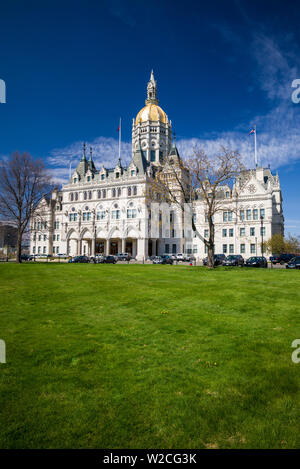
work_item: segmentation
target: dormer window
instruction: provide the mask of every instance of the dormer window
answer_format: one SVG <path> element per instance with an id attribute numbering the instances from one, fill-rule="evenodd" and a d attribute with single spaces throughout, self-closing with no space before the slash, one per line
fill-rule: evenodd
<path id="1" fill-rule="evenodd" d="M 105 174 L 102 174 L 101 176 L 101 180 L 104 180 L 105 178 Z"/>
<path id="2" fill-rule="evenodd" d="M 76 184 L 78 180 L 77 178 L 74 178 L 74 184 Z"/>
<path id="3" fill-rule="evenodd" d="M 87 182 L 90 182 L 91 178 L 90 176 L 87 176 Z"/>
<path id="4" fill-rule="evenodd" d="M 117 178 L 119 178 L 120 174 L 118 171 L 115 176 Z"/>
<path id="5" fill-rule="evenodd" d="M 131 176 L 135 176 L 135 170 L 131 170 Z"/>

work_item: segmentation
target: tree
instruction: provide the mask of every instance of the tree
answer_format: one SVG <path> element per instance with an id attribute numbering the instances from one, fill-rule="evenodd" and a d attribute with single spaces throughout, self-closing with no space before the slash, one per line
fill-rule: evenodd
<path id="1" fill-rule="evenodd" d="M 194 152 L 194 157 L 184 161 L 179 157 L 176 147 L 171 151 L 170 155 L 162 166 L 156 169 L 153 181 L 150 183 L 149 196 L 152 201 L 160 199 L 160 200 L 169 204 L 175 204 L 180 207 L 183 213 L 187 211 L 190 219 L 193 232 L 207 246 L 208 260 L 207 264 L 209 268 L 214 268 L 214 247 L 215 237 L 214 216 L 219 211 L 228 209 L 233 210 L 233 207 L 237 200 L 237 193 L 238 189 L 236 184 L 233 192 L 231 192 L 235 178 L 241 175 L 246 169 L 243 164 L 240 156 L 238 152 L 221 147 L 220 152 L 214 156 L 210 157 L 202 150 Z M 206 219 L 208 223 L 209 233 L 208 239 L 204 238 L 201 233 L 197 230 L 193 217 L 195 201 L 201 201 L 204 207 Z M 231 191 L 230 200 L 226 200 L 226 192 Z M 239 188 L 242 188 L 243 180 L 241 177 L 239 183 Z"/>
<path id="2" fill-rule="evenodd" d="M 289 253 L 294 253 L 296 254 L 300 252 L 300 243 L 298 238 L 290 235 L 286 238 L 280 234 L 274 234 L 271 238 L 264 243 L 264 249 L 269 252 L 274 254 Z"/>
<path id="3" fill-rule="evenodd" d="M 19 152 L 13 153 L 8 161 L 3 160 L 0 164 L 0 215 L 4 218 L 8 219 L 14 223 L 17 229 L 17 249 L 16 262 L 21 263 L 21 256 L 22 240 L 28 226 L 30 219 L 37 208 L 38 204 L 43 196 L 52 190 L 53 186 L 49 175 L 45 168 L 43 161 L 39 159 L 35 159 L 27 153 L 20 154 Z"/>

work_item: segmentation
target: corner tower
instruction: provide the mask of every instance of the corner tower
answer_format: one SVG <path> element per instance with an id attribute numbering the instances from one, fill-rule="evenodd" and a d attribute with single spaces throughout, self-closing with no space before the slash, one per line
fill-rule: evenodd
<path id="1" fill-rule="evenodd" d="M 172 134 L 171 122 L 169 120 L 167 115 L 158 104 L 159 104 L 157 96 L 157 83 L 152 69 L 147 88 L 147 98 L 145 102 L 145 106 L 140 110 L 135 119 L 133 119 L 132 136 L 132 151 L 133 155 L 140 148 L 145 159 L 149 162 L 156 164 L 160 164 L 169 153 L 171 148 Z"/>

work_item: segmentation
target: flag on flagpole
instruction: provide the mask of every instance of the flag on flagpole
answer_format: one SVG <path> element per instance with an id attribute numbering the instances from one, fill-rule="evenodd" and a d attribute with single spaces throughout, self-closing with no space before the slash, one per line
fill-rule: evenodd
<path id="1" fill-rule="evenodd" d="M 256 133 L 256 131 L 257 130 L 253 129 L 247 134 L 249 135 L 253 133 Z"/>

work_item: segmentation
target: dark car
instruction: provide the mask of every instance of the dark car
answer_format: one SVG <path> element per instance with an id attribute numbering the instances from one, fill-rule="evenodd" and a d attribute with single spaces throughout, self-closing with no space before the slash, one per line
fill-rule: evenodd
<path id="1" fill-rule="evenodd" d="M 164 255 L 160 256 L 162 260 L 162 262 L 160 263 L 165 264 L 171 264 L 171 265 L 173 264 L 173 260 L 171 256 L 169 255 Z"/>
<path id="2" fill-rule="evenodd" d="M 250 257 L 246 262 L 244 265 L 246 267 L 250 267 L 267 268 L 268 266 L 267 259 L 264 257 L 254 256 L 256 257 Z"/>
<path id="3" fill-rule="evenodd" d="M 116 257 L 112 255 L 108 255 L 110 256 L 104 256 L 103 261 L 100 263 L 115 264 L 117 263 Z"/>
<path id="4" fill-rule="evenodd" d="M 279 257 L 279 263 L 282 264 L 287 263 L 295 257 L 295 254 L 292 254 L 288 253 L 290 254 L 281 254 Z"/>
<path id="5" fill-rule="evenodd" d="M 90 261 L 90 259 L 86 256 L 76 256 L 76 257 L 69 259 L 68 263 L 89 263 Z"/>
<path id="6" fill-rule="evenodd" d="M 226 258 L 227 257 L 223 254 L 215 254 L 214 257 L 214 264 L 215 266 L 222 265 L 223 262 Z M 207 258 L 203 259 L 203 265 L 207 265 L 208 258 L 206 257 Z"/>
<path id="7" fill-rule="evenodd" d="M 34 256 L 26 254 L 22 254 L 21 256 L 21 260 L 24 261 L 32 261 L 34 258 Z"/>
<path id="8" fill-rule="evenodd" d="M 269 259 L 272 264 L 276 264 L 280 262 L 279 260 L 280 256 L 275 254 L 275 255 L 270 256 Z"/>
<path id="9" fill-rule="evenodd" d="M 244 264 L 244 260 L 242 256 L 240 255 L 228 255 L 224 261 L 223 259 L 223 265 L 226 266 L 243 266 Z"/>
<path id="10" fill-rule="evenodd" d="M 287 263 L 286 268 L 289 269 L 300 269 L 300 256 L 296 256 L 293 258 Z"/>

